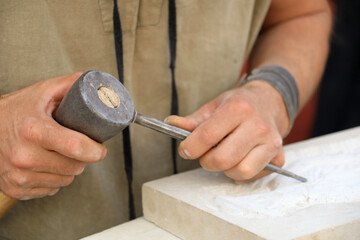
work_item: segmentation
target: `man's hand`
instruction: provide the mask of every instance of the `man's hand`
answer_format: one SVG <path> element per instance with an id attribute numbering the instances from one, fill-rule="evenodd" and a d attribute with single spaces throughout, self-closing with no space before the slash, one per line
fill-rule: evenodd
<path id="1" fill-rule="evenodd" d="M 23 200 L 42 197 L 55 194 L 61 187 L 69 185 L 73 181 L 75 176 L 81 174 L 84 169 L 86 162 L 96 162 L 104 158 L 106 154 L 105 146 L 94 141 L 82 134 L 66 128 L 58 124 L 51 116 L 70 87 L 82 73 L 77 73 L 72 75 L 46 80 L 18 91 L 0 97 L 0 187 L 3 192 L 11 197 Z"/>
<path id="2" fill-rule="evenodd" d="M 270 162 L 281 167 L 284 163 L 282 147 L 282 137 L 286 132 L 289 125 L 289 121 L 284 103 L 279 93 L 267 83 L 262 81 L 252 81 L 239 88 L 227 92 L 202 107 L 191 115 L 184 118 L 173 116 L 168 117 L 167 122 L 194 132 L 179 145 L 179 152 L 182 157 L 188 159 L 200 158 L 201 165 L 206 169 L 213 171 L 223 171 L 231 178 L 238 182 L 257 179 L 269 173 L 261 170 Z M 300 108 L 304 105 L 316 88 L 320 78 L 326 59 L 328 48 L 328 40 L 331 23 L 330 9 L 326 0 L 315 1 L 311 0 L 298 1 L 294 0 L 273 0 L 261 33 L 250 56 L 249 63 L 249 69 L 253 69 L 271 65 L 278 65 L 288 70 L 296 80 L 300 97 Z"/>
<path id="3" fill-rule="evenodd" d="M 282 136 L 286 131 L 289 124 L 289 120 L 284 103 L 278 91 L 266 82 L 260 81 L 254 81 L 239 88 L 226 92 L 210 102 L 201 107 L 198 111 L 186 117 L 170 116 L 166 119 L 167 123 L 186 129 L 193 132 L 179 145 L 179 154 L 186 159 L 193 159 L 200 158 L 200 163 L 203 168 L 212 171 L 223 171 L 228 176 L 238 182 L 253 180 L 265 176 L 271 172 L 266 171 L 262 171 L 269 162 L 281 167 L 284 163 L 284 157 L 282 149 Z"/>

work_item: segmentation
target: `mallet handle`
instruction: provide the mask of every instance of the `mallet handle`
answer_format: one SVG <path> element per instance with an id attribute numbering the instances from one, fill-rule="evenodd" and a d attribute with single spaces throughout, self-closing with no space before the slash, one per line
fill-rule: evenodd
<path id="1" fill-rule="evenodd" d="M 16 204 L 18 200 L 16 199 L 11 198 L 6 195 L 2 192 L 0 190 L 0 219 Z"/>
<path id="2" fill-rule="evenodd" d="M 86 74 L 94 75 L 107 74 L 97 71 L 91 71 L 93 72 L 88 72 L 82 75 L 75 83 L 72 88 L 73 90 L 68 92 L 66 96 L 67 96 L 68 100 L 68 104 L 64 104 L 64 100 L 59 107 L 55 117 L 56 121 L 65 126 L 72 129 L 77 130 L 81 132 L 82 128 L 77 125 L 72 124 L 72 120 L 77 118 L 77 113 L 80 113 L 81 108 L 85 108 L 81 105 L 74 109 L 74 105 L 77 106 L 76 104 L 80 98 L 80 93 L 77 87 L 80 81 Z M 7 214 L 7 212 L 19 201 L 6 195 L 0 190 L 0 219 Z M 99 138 L 95 140 L 101 141 L 105 141 L 106 139 Z M 82 121 L 82 125 L 86 125 L 86 121 Z M 101 136 L 95 134 L 96 137 Z"/>

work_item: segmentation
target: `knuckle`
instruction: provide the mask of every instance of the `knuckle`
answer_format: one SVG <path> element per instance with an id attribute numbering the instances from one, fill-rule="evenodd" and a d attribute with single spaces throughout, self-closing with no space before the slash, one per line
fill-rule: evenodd
<path id="1" fill-rule="evenodd" d="M 254 109 L 250 103 L 248 101 L 241 99 L 242 100 L 237 100 L 236 104 L 233 104 L 235 108 L 234 111 L 239 112 L 243 115 L 252 115 L 254 113 Z"/>
<path id="2" fill-rule="evenodd" d="M 17 150 L 19 151 L 16 151 L 11 159 L 12 164 L 16 167 L 19 168 L 31 168 L 33 164 L 33 160 L 30 153 L 26 151 L 22 150 Z"/>
<path id="3" fill-rule="evenodd" d="M 283 140 L 282 141 L 282 137 L 278 134 L 273 134 L 269 141 L 268 145 L 270 150 L 275 150 L 273 151 L 281 149 Z"/>
<path id="4" fill-rule="evenodd" d="M 41 128 L 35 119 L 31 118 L 29 118 L 23 122 L 19 133 L 25 140 L 33 142 L 38 142 L 40 141 L 42 136 L 41 133 Z"/>
<path id="5" fill-rule="evenodd" d="M 73 138 L 67 139 L 65 145 L 67 150 L 71 156 L 76 158 L 81 156 L 82 150 L 82 143 L 79 139 Z"/>
<path id="6" fill-rule="evenodd" d="M 212 171 L 212 167 L 211 169 L 208 159 L 204 157 L 201 157 L 199 160 L 199 162 L 202 168 L 206 169 L 204 170 Z"/>
<path id="7" fill-rule="evenodd" d="M 9 177 L 9 182 L 10 182 L 14 185 L 20 187 L 25 187 L 29 184 L 31 180 L 26 176 L 18 174 L 10 174 Z"/>
<path id="8" fill-rule="evenodd" d="M 227 156 L 227 154 L 217 154 L 214 158 L 213 163 L 214 167 L 219 170 L 226 170 L 230 168 L 231 168 L 231 160 L 230 156 Z"/>
<path id="9" fill-rule="evenodd" d="M 242 179 L 249 179 L 253 178 L 256 174 L 255 170 L 247 165 L 245 165 L 241 166 L 238 170 L 239 177 L 240 175 Z"/>
<path id="10" fill-rule="evenodd" d="M 213 146 L 218 143 L 218 140 L 215 134 L 212 130 L 208 128 L 204 128 L 200 133 L 200 138 L 203 143 L 208 146 Z"/>
<path id="11" fill-rule="evenodd" d="M 256 128 L 254 133 L 255 135 L 256 136 L 262 138 L 266 136 L 268 133 L 269 135 L 269 129 L 263 122 L 259 122 L 256 124 Z"/>

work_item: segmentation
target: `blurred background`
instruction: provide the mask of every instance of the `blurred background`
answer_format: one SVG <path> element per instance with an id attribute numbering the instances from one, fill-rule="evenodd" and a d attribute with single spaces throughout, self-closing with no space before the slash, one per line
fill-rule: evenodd
<path id="1" fill-rule="evenodd" d="M 360 0 L 349 0 L 345 1 L 341 0 L 331 0 L 330 2 L 333 14 L 333 29 L 330 41 L 330 49 L 329 56 L 323 76 L 321 84 L 316 93 L 299 114 L 297 119 L 291 132 L 284 140 L 284 144 L 287 144 L 330 133 L 358 126 L 360 126 Z"/>

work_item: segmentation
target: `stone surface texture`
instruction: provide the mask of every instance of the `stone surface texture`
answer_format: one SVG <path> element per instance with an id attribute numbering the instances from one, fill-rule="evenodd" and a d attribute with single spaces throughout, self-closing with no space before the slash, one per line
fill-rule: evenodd
<path id="1" fill-rule="evenodd" d="M 253 183 L 245 184 L 236 184 L 221 173 L 213 173 L 198 169 L 146 183 L 143 187 L 143 206 L 145 219 L 172 233 L 182 239 L 278 239 L 360 239 L 360 201 L 359 197 L 360 187 L 359 181 L 360 177 L 360 127 L 333 134 L 286 146 L 285 151 L 286 163 L 284 168 L 309 178 L 309 185 L 302 185 L 294 180 L 277 174 L 273 174 Z M 351 164 L 351 174 L 337 181 L 332 179 L 332 174 L 337 173 L 337 169 L 344 171 L 346 176 L 346 164 Z M 314 181 L 324 178 L 334 182 L 334 194 L 326 190 L 327 181 L 321 183 L 322 188 Z M 322 162 L 318 167 L 318 171 L 309 171 L 307 166 L 312 160 Z M 273 195 L 279 186 L 289 186 L 290 194 L 286 194 L 287 188 L 281 194 Z M 265 201 L 268 194 L 275 199 L 273 204 Z M 300 194 L 291 190 L 300 188 Z M 301 191 L 304 191 L 305 198 L 303 202 Z M 252 198 L 258 194 L 262 199 Z M 321 191 L 330 195 L 322 196 Z M 313 172 L 317 175 L 314 179 Z M 260 205 L 255 205 L 258 200 Z"/>

